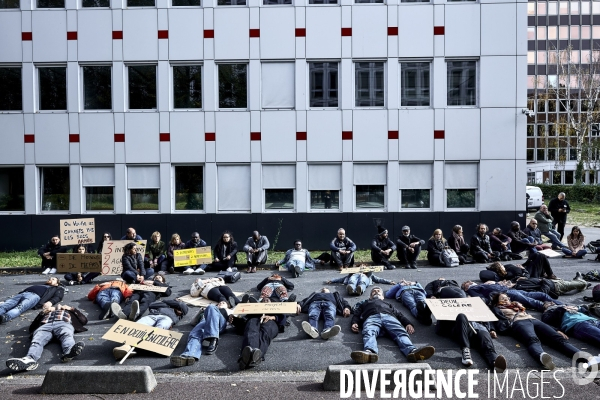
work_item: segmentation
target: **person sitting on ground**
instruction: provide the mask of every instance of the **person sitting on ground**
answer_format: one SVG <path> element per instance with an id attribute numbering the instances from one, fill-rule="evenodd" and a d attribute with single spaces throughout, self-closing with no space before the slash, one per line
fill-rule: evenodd
<path id="1" fill-rule="evenodd" d="M 569 257 L 582 259 L 587 253 L 587 251 L 585 248 L 585 238 L 583 234 L 578 226 L 573 226 L 571 233 L 567 237 L 567 242 L 568 248 L 563 247 L 562 251 L 565 255 L 562 257 Z"/>
<path id="2" fill-rule="evenodd" d="M 234 239 L 232 233 L 228 231 L 224 231 L 221 237 L 214 247 L 213 252 L 214 259 L 212 265 L 213 268 L 223 271 L 234 272 L 234 266 L 237 260 L 236 254 L 238 253 L 237 244 Z"/>
<path id="3" fill-rule="evenodd" d="M 302 243 L 299 239 L 294 241 L 294 248 L 287 250 L 283 259 L 276 262 L 276 266 L 284 265 L 287 270 L 292 273 L 295 278 L 296 278 L 302 275 L 305 269 L 314 270 L 317 262 L 322 265 L 326 262 L 322 260 L 317 260 L 312 258 L 309 251 L 302 248 Z"/>
<path id="4" fill-rule="evenodd" d="M 246 243 L 243 248 L 243 249 L 247 256 L 247 265 L 248 263 L 247 272 L 250 273 L 256 273 L 256 269 L 258 265 L 261 265 L 266 263 L 268 256 L 268 251 L 270 244 L 267 237 L 261 234 L 257 231 L 253 231 L 252 236 L 247 239 Z"/>
<path id="5" fill-rule="evenodd" d="M 171 238 L 169 245 L 167 249 L 167 253 L 166 257 L 161 264 L 161 269 L 160 274 L 166 274 L 167 270 L 171 274 L 175 272 L 174 261 L 174 251 L 181 250 L 185 249 L 185 245 L 186 244 L 182 243 L 180 235 L 176 233 L 174 233 Z M 182 267 L 178 267 L 178 271 L 182 269 Z"/>
<path id="6" fill-rule="evenodd" d="M 98 254 L 102 254 L 102 253 L 104 242 L 108 241 L 112 241 L 112 235 L 108 232 L 104 232 L 103 235 L 102 239 L 99 243 L 97 247 L 96 252 Z"/>
<path id="7" fill-rule="evenodd" d="M 561 242 L 560 237 L 561 237 L 560 233 L 553 229 L 553 218 L 550 214 L 546 205 L 542 205 L 539 210 L 534 216 L 535 219 L 538 223 L 538 227 L 541 232 L 541 234 L 545 236 L 551 241 L 553 250 L 560 250 L 566 246 Z"/>
<path id="8" fill-rule="evenodd" d="M 59 279 L 55 277 L 51 277 L 42 285 L 36 285 L 28 287 L 14 296 L 10 297 L 0 304 L 0 325 L 14 319 L 26 311 L 33 308 L 38 309 L 43 308 L 47 309 L 63 300 L 64 294 L 64 288 L 59 285 Z"/>
<path id="9" fill-rule="evenodd" d="M 527 270 L 531 278 L 538 278 L 545 277 L 549 279 L 557 279 L 556 275 L 554 274 L 547 256 L 539 252 L 530 254 L 527 261 L 523 265 Z"/>
<path id="10" fill-rule="evenodd" d="M 225 301 L 229 303 L 233 309 L 240 301 L 226 284 L 222 277 L 216 277 L 204 279 L 199 278 L 195 280 L 190 289 L 190 295 L 193 297 L 200 297 L 200 296 L 218 303 Z"/>
<path id="11" fill-rule="evenodd" d="M 395 299 L 401 303 L 410 310 L 411 313 L 417 320 L 426 325 L 432 325 L 431 312 L 425 301 L 426 295 L 425 289 L 417 282 L 407 281 L 403 279 L 400 282 L 388 290 L 384 295 L 387 299 Z"/>
<path id="12" fill-rule="evenodd" d="M 277 273 L 275 273 L 266 278 L 257 285 L 257 289 L 261 292 L 259 302 L 272 301 L 295 301 L 296 297 L 295 295 L 289 295 L 288 292 L 294 290 L 294 284 Z"/>
<path id="13" fill-rule="evenodd" d="M 542 314 L 541 321 L 557 329 L 566 334 L 584 342 L 592 345 L 596 347 L 600 347 L 600 320 L 590 316 L 580 311 L 580 307 L 573 305 L 549 305 Z M 595 357 L 597 363 L 600 361 L 600 357 Z"/>
<path id="14" fill-rule="evenodd" d="M 357 248 L 356 244 L 351 239 L 347 237 L 344 228 L 339 228 L 337 234 L 337 236 L 331 241 L 329 245 L 331 252 L 332 262 L 336 264 L 338 271 L 350 267 L 354 264 L 354 253 Z"/>
<path id="15" fill-rule="evenodd" d="M 476 233 L 471 237 L 470 248 L 470 252 L 476 262 L 481 263 L 487 263 L 491 261 L 496 261 L 496 255 L 494 255 L 491 245 L 489 237 L 487 234 L 488 230 L 488 226 L 480 222 L 476 227 Z"/>
<path id="16" fill-rule="evenodd" d="M 428 359 L 436 352 L 433 346 L 427 346 L 417 349 L 412 343 L 408 335 L 416 332 L 410 321 L 397 309 L 391 303 L 384 301 L 383 290 L 379 287 L 372 287 L 369 299 L 361 301 L 354 306 L 351 324 L 351 330 L 357 334 L 362 327 L 363 345 L 364 350 L 351 352 L 351 359 L 360 364 L 378 362 L 378 354 L 377 337 L 386 332 L 398 346 L 409 362 L 415 362 Z"/>
<path id="17" fill-rule="evenodd" d="M 532 218 L 527 226 L 523 231 L 527 235 L 533 238 L 536 250 L 540 251 L 553 248 L 552 246 L 544 243 L 542 238 L 542 234 L 538 227 L 538 223 L 537 220 Z"/>
<path id="18" fill-rule="evenodd" d="M 115 303 L 119 304 L 125 299 L 133 295 L 133 290 L 123 281 L 114 280 L 95 285 L 95 286 L 87 295 L 88 300 L 95 302 L 100 306 L 101 310 L 99 317 L 100 321 L 111 317 L 111 304 Z"/>
<path id="19" fill-rule="evenodd" d="M 305 333 L 309 335 L 311 338 L 316 339 L 320 335 L 322 339 L 326 340 L 337 335 L 341 331 L 341 327 L 335 324 L 335 319 L 336 313 L 346 318 L 351 314 L 351 309 L 349 304 L 337 291 L 332 293 L 328 288 L 321 288 L 318 292 L 314 292 L 297 304 L 297 315 L 301 312 L 309 314 L 309 321 L 302 321 L 302 327 Z M 323 329 L 319 334 L 318 323 L 322 315 L 323 321 Z"/>
<path id="20" fill-rule="evenodd" d="M 21 371 L 28 371 L 35 370 L 38 366 L 38 362 L 41 357 L 44 347 L 54 338 L 60 341 L 62 351 L 61 362 L 65 363 L 80 355 L 86 344 L 82 341 L 75 343 L 74 334 L 88 331 L 84 326 L 88 321 L 85 315 L 77 309 L 67 305 L 56 304 L 56 306 L 45 306 L 42 311 L 38 314 L 30 326 L 29 331 L 31 335 L 31 343 L 26 356 L 21 358 L 11 358 L 6 361 L 6 364 L 9 369 L 16 372 Z"/>
<path id="21" fill-rule="evenodd" d="M 440 257 L 445 248 L 446 249 L 449 248 L 448 243 L 444 237 L 441 229 L 436 229 L 428 241 L 427 250 L 427 257 L 430 265 L 435 266 L 444 266 Z"/>
<path id="22" fill-rule="evenodd" d="M 146 249 L 146 254 L 144 260 L 145 266 L 152 269 L 156 271 L 160 271 L 160 267 L 162 263 L 165 259 L 165 243 L 161 240 L 161 236 L 160 232 L 156 231 L 151 234 L 151 241 L 147 244 Z"/>
<path id="23" fill-rule="evenodd" d="M 396 268 L 390 261 L 391 257 L 396 249 L 396 245 L 390 240 L 388 230 L 382 225 L 377 226 L 378 234 L 373 239 L 371 243 L 371 259 L 375 265 L 383 265 L 385 269 L 392 270 Z"/>
<path id="24" fill-rule="evenodd" d="M 480 271 L 479 277 L 482 282 L 493 281 L 497 282 L 499 281 L 508 280 L 514 282 L 521 278 L 529 278 L 529 273 L 526 268 L 519 264 L 508 264 L 504 265 L 497 261 L 491 264 L 484 270 Z"/>
<path id="25" fill-rule="evenodd" d="M 428 298 L 434 299 L 439 298 L 443 299 L 448 298 L 466 298 L 467 296 L 465 292 L 463 291 L 455 280 L 447 280 L 441 276 L 438 280 L 435 280 L 427 284 L 425 288 L 426 296 Z"/>
<path id="26" fill-rule="evenodd" d="M 200 311 L 194 319 L 198 321 L 194 326 L 188 337 L 186 346 L 184 352 L 180 355 L 171 356 L 170 361 L 171 366 L 178 367 L 190 366 L 201 359 L 202 352 L 202 342 L 207 339 L 208 345 L 203 353 L 210 356 L 216 352 L 220 335 L 224 333 L 227 327 L 227 323 L 233 321 L 233 316 L 230 316 L 227 302 L 219 302 L 216 306 L 211 304 L 204 309 Z"/>
<path id="27" fill-rule="evenodd" d="M 61 246 L 60 239 L 60 235 L 55 235 L 50 238 L 49 242 L 38 250 L 38 254 L 42 260 L 41 267 L 46 269 L 41 273 L 45 275 L 50 274 L 56 274 L 57 253 L 66 253 L 68 249 L 64 246 Z"/>
<path id="28" fill-rule="evenodd" d="M 149 314 L 136 321 L 138 323 L 146 326 L 155 327 L 166 330 L 170 330 L 175 325 L 188 313 L 188 306 L 183 302 L 175 300 L 154 301 L 149 307 Z M 133 348 L 129 345 L 125 344 L 120 346 L 113 348 L 113 355 L 117 361 L 121 360 Z M 135 351 L 129 355 L 136 355 Z"/>
<path id="29" fill-rule="evenodd" d="M 146 279 L 150 279 L 153 275 L 155 271 L 151 268 L 145 268 L 142 255 L 137 252 L 136 243 L 130 242 L 123 247 L 123 255 L 121 260 L 122 268 L 121 278 L 129 284 L 136 283 L 141 283 Z"/>
<path id="30" fill-rule="evenodd" d="M 476 284 L 471 281 L 466 281 L 460 286 L 469 296 L 482 298 L 485 303 L 489 305 L 489 300 L 491 295 L 496 292 L 505 293 L 515 301 L 517 301 L 527 308 L 539 311 L 544 311 L 544 303 L 549 302 L 555 304 L 563 304 L 542 292 L 528 292 L 520 290 L 508 288 L 505 286 L 492 282 L 488 282 L 481 284 Z"/>
<path id="31" fill-rule="evenodd" d="M 330 280 L 325 282 L 327 284 L 335 284 L 340 283 L 346 285 L 346 288 L 348 295 L 355 295 L 360 296 L 365 292 L 367 288 L 375 283 L 378 284 L 389 284 L 393 285 L 397 284 L 393 281 L 375 276 L 372 271 L 362 273 L 352 273 L 339 278 Z M 363 263 L 359 267 L 365 266 Z"/>
<path id="32" fill-rule="evenodd" d="M 416 269 L 416 263 L 422 248 L 425 244 L 425 241 L 411 234 L 410 227 L 406 225 L 402 227 L 402 235 L 400 235 L 396 241 L 397 255 L 400 262 L 406 268 Z"/>
<path id="33" fill-rule="evenodd" d="M 198 232 L 192 232 L 190 240 L 186 242 L 185 247 L 187 249 L 193 248 L 206 247 L 207 243 L 201 238 Z M 207 269 L 207 264 L 202 264 L 198 266 L 189 266 L 182 272 L 187 275 L 192 274 L 203 275 L 205 272 L 206 267 Z"/>
<path id="34" fill-rule="evenodd" d="M 510 229 L 507 233 L 507 235 L 511 240 L 511 247 L 512 251 L 516 253 L 520 253 L 524 251 L 537 252 L 535 241 L 534 237 L 530 236 L 520 229 L 520 224 L 516 221 L 512 221 Z"/>
<path id="35" fill-rule="evenodd" d="M 568 342 L 568 338 L 564 333 L 555 331 L 552 327 L 536 319 L 528 313 L 523 305 L 516 301 L 512 301 L 510 297 L 506 294 L 497 292 L 492 295 L 491 302 L 491 307 L 498 320 L 495 324 L 495 331 L 501 333 L 510 335 L 525 345 L 529 354 L 548 370 L 552 370 L 556 367 L 551 356 L 543 350 L 541 343 L 548 344 L 565 355 L 570 359 L 580 350 Z"/>
<path id="36" fill-rule="evenodd" d="M 78 272 L 68 273 L 63 276 L 69 286 L 76 285 L 87 284 L 91 282 L 95 278 L 101 275 L 101 273 L 93 272 L 84 273 Z M 87 252 L 87 248 L 84 244 L 80 244 L 74 248 L 74 253 L 84 254 Z"/>
<path id="37" fill-rule="evenodd" d="M 448 246 L 455 251 L 459 259 L 459 265 L 463 265 L 468 262 L 473 262 L 469 258 L 468 254 L 470 249 L 469 245 L 465 243 L 465 241 L 463 233 L 463 229 L 461 225 L 455 225 L 452 229 L 452 235 L 448 239 Z"/>
<path id="38" fill-rule="evenodd" d="M 121 319 L 128 319 L 135 322 L 139 317 L 143 316 L 153 302 L 157 301 L 162 297 L 169 297 L 172 293 L 171 289 L 167 283 L 163 275 L 155 275 L 152 280 L 145 280 L 142 285 L 161 287 L 165 287 L 167 288 L 165 292 L 159 292 L 140 290 L 134 290 L 132 295 L 126 299 L 126 304 L 122 309 L 119 303 L 111 303 L 111 309 L 112 315 Z"/>
<path id="39" fill-rule="evenodd" d="M 121 240 L 130 240 L 139 241 L 144 239 L 139 235 L 137 234 L 135 229 L 131 227 L 129 228 L 128 228 L 125 235 L 121 237 Z"/>
<path id="40" fill-rule="evenodd" d="M 509 236 L 505 235 L 499 227 L 495 227 L 490 234 L 488 231 L 488 233 L 492 250 L 500 259 L 507 261 L 514 259 L 522 259 L 523 257 L 518 254 L 513 252 L 511 246 L 512 240 Z"/>

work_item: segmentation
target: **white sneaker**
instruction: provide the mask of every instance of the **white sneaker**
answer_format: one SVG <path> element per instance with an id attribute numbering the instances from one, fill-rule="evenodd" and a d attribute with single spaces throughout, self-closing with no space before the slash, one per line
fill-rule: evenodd
<path id="1" fill-rule="evenodd" d="M 309 322 L 305 321 L 302 322 L 302 327 L 303 329 L 311 338 L 315 339 L 319 337 L 319 333 L 315 328 L 311 326 Z"/>
<path id="2" fill-rule="evenodd" d="M 548 370 L 552 370 L 555 368 L 555 364 L 553 362 L 552 358 L 549 354 L 544 352 L 540 356 L 540 361 L 544 367 Z"/>
<path id="3" fill-rule="evenodd" d="M 229 266 L 226 270 L 226 272 L 232 272 L 232 268 L 230 267 Z"/>
<path id="4" fill-rule="evenodd" d="M 341 331 L 341 327 L 338 325 L 334 325 L 334 326 L 321 332 L 321 338 L 325 340 L 326 340 L 337 335 Z"/>
<path id="5" fill-rule="evenodd" d="M 194 272 L 194 274 L 200 275 L 204 275 L 205 274 L 205 270 L 200 267 L 198 267 Z"/>
<path id="6" fill-rule="evenodd" d="M 54 274 L 58 271 L 57 270 L 56 268 L 52 268 L 52 270 L 51 268 L 48 274 Z"/>
<path id="7" fill-rule="evenodd" d="M 51 269 L 52 268 L 47 268 L 41 273 L 45 275 L 46 275 L 50 273 Z"/>
<path id="8" fill-rule="evenodd" d="M 466 348 L 462 349 L 462 364 L 468 366 L 474 365 L 471 357 L 470 350 L 468 347 L 464 347 Z"/>
<path id="9" fill-rule="evenodd" d="M 190 267 L 188 268 L 184 271 L 183 270 L 183 274 L 184 274 L 188 275 L 193 273 L 194 271 L 194 269 Z"/>
<path id="10" fill-rule="evenodd" d="M 594 356 L 589 363 L 587 369 L 588 373 L 590 370 L 591 372 L 595 365 L 596 370 L 600 369 L 600 356 Z"/>

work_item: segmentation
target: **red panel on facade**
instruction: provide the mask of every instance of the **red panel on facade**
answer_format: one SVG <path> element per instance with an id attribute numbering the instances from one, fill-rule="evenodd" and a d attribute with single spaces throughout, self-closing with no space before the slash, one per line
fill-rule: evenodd
<path id="1" fill-rule="evenodd" d="M 445 31 L 444 26 L 434 26 L 434 35 L 444 35 L 445 33 Z"/>
<path id="2" fill-rule="evenodd" d="M 299 141 L 303 141 L 307 140 L 307 132 L 296 132 L 296 140 Z"/>
<path id="3" fill-rule="evenodd" d="M 250 136 L 251 141 L 260 141 L 261 139 L 261 132 L 251 132 L 250 134 L 251 138 Z"/>
<path id="4" fill-rule="evenodd" d="M 295 36 L 298 37 L 305 37 L 306 35 L 306 28 L 296 28 L 295 31 Z"/>
<path id="5" fill-rule="evenodd" d="M 434 130 L 434 139 L 444 139 L 445 137 L 445 131 L 443 130 Z"/>
<path id="6" fill-rule="evenodd" d="M 112 38 L 115 39 L 123 39 L 123 32 L 121 31 L 113 31 L 112 34 Z"/>
<path id="7" fill-rule="evenodd" d="M 158 39 L 168 39 L 168 30 L 159 30 L 158 33 Z"/>
<path id="8" fill-rule="evenodd" d="M 79 143 L 80 141 L 80 135 L 78 134 L 69 134 L 69 143 Z"/>
<path id="9" fill-rule="evenodd" d="M 249 32 L 249 37 L 252 38 L 256 38 L 260 37 L 260 29 L 250 29 Z"/>
<path id="10" fill-rule="evenodd" d="M 67 32 L 67 40 L 77 40 L 77 31 L 70 31 L 72 32 Z"/>
<path id="11" fill-rule="evenodd" d="M 352 36 L 352 28 L 341 28 L 341 36 Z"/>
<path id="12" fill-rule="evenodd" d="M 343 131 L 342 134 L 342 140 L 352 140 L 352 131 Z"/>
<path id="13" fill-rule="evenodd" d="M 161 133 L 159 134 L 160 142 L 170 142 L 170 133 Z"/>
<path id="14" fill-rule="evenodd" d="M 35 138 L 34 134 L 25 134 L 24 137 L 24 143 L 33 143 L 35 142 Z"/>
<path id="15" fill-rule="evenodd" d="M 388 35 L 391 36 L 397 36 L 398 34 L 398 27 L 388 27 Z"/>
<path id="16" fill-rule="evenodd" d="M 388 139 L 398 139 L 399 137 L 399 131 L 388 131 Z"/>
<path id="17" fill-rule="evenodd" d="M 22 40 L 24 41 L 28 41 L 32 40 L 32 32 L 22 32 Z"/>
<path id="18" fill-rule="evenodd" d="M 210 133 L 206 132 L 208 133 L 205 133 L 205 141 L 215 141 L 216 139 L 216 134 L 214 132 Z"/>
<path id="19" fill-rule="evenodd" d="M 117 142 L 125 142 L 125 134 L 123 133 L 115 133 L 114 136 L 114 141 Z"/>
<path id="20" fill-rule="evenodd" d="M 214 30 L 210 29 L 205 29 L 204 32 L 204 37 L 205 39 L 209 39 L 214 38 Z"/>

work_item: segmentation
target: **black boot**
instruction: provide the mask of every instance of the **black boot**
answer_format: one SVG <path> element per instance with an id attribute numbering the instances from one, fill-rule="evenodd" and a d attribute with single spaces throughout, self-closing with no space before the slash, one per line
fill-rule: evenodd
<path id="1" fill-rule="evenodd" d="M 208 339 L 209 343 L 206 349 L 205 354 L 207 355 L 211 355 L 215 353 L 217 349 L 218 345 L 218 339 L 216 338 L 212 338 Z"/>

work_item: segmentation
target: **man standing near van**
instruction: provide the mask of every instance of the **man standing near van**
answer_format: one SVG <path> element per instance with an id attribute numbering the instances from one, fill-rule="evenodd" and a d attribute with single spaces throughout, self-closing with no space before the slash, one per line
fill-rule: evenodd
<path id="1" fill-rule="evenodd" d="M 562 240 L 564 233 L 564 228 L 566 224 L 567 219 L 567 215 L 570 211 L 570 207 L 568 203 L 565 199 L 565 193 L 560 192 L 557 197 L 549 202 L 548 208 L 554 220 L 552 224 L 553 229 L 556 229 L 560 235 L 560 240 Z"/>

